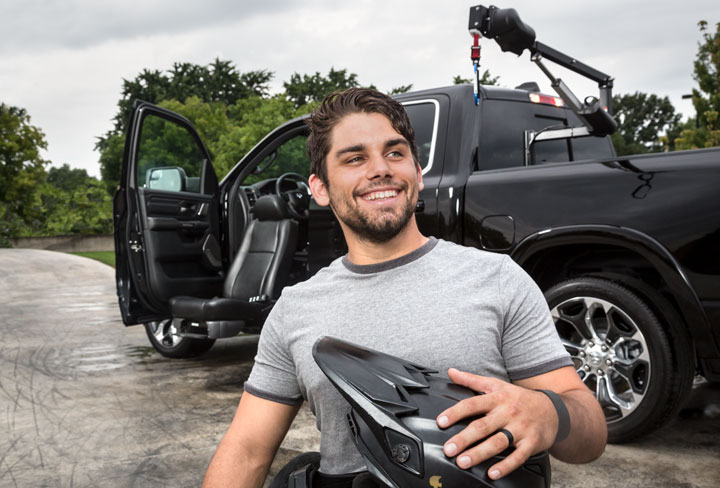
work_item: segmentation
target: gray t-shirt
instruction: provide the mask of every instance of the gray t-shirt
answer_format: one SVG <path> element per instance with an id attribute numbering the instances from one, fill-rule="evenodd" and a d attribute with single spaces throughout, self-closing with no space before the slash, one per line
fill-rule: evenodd
<path id="1" fill-rule="evenodd" d="M 320 336 L 329 335 L 400 357 L 446 374 L 450 367 L 508 381 L 530 377 L 573 364 L 557 336 L 544 296 L 529 276 L 507 256 L 482 251 L 431 238 L 425 245 L 407 255 L 384 263 L 362 266 L 352 264 L 346 257 L 336 260 L 307 281 L 285 289 L 264 325 L 253 369 L 244 389 L 255 396 L 282 403 L 293 404 L 307 400 L 321 432 L 321 472 L 328 474 L 350 473 L 365 469 L 365 465 L 350 436 L 346 418 L 350 407 L 315 364 L 311 347 Z"/>

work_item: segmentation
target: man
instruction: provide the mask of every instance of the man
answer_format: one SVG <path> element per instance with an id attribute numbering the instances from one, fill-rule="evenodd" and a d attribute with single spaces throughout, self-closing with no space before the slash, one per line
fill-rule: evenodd
<path id="1" fill-rule="evenodd" d="M 412 128 L 402 105 L 375 90 L 354 89 L 327 97 L 310 118 L 308 146 L 313 172 L 309 180 L 316 203 L 330 206 L 339 221 L 348 245 L 348 254 L 303 283 L 284 290 L 263 329 L 254 366 L 233 421 L 210 464 L 203 486 L 261 486 L 277 449 L 303 400 L 307 400 L 321 431 L 321 473 L 328 476 L 361 471 L 365 466 L 351 439 L 344 416 L 350 408 L 316 366 L 311 355 L 312 346 L 319 336 L 331 335 L 447 372 L 453 381 L 487 394 L 463 401 L 438 416 L 437 423 L 442 429 L 468 416 L 485 415 L 448 440 L 443 449 L 462 468 L 470 467 L 514 445 L 514 453 L 490 469 L 489 476 L 497 480 L 520 466 L 531 454 L 546 449 L 565 462 L 587 462 L 601 455 L 607 436 L 604 416 L 595 398 L 580 380 L 558 338 L 541 292 L 528 276 L 507 256 L 487 253 L 421 235 L 413 214 L 423 184 Z"/>

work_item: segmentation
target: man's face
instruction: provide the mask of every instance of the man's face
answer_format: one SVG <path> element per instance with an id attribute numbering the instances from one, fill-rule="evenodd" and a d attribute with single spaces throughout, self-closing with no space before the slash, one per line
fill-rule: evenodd
<path id="1" fill-rule="evenodd" d="M 355 113 L 346 116 L 333 128 L 330 139 L 330 150 L 326 158 L 327 172 L 327 185 L 313 175 L 310 181 L 315 199 L 319 205 L 330 205 L 343 226 L 353 231 L 359 238 L 376 243 L 387 242 L 398 234 L 408 223 L 413 216 L 419 192 L 423 188 L 421 172 L 413 159 L 407 140 L 395 130 L 384 115 L 372 113 Z"/>

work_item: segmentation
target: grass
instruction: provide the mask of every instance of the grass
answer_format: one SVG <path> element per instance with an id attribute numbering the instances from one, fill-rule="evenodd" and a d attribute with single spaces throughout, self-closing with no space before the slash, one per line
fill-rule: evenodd
<path id="1" fill-rule="evenodd" d="M 96 260 L 101 262 L 112 267 L 115 267 L 115 253 L 112 251 L 96 251 L 94 252 L 72 252 L 72 254 Z"/>

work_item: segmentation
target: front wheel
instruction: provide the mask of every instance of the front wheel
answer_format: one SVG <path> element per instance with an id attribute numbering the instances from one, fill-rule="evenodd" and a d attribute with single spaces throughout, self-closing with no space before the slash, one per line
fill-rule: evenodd
<path id="1" fill-rule="evenodd" d="M 673 370 L 674 355 L 687 353 L 673 348 L 659 320 L 643 300 L 626 288 L 613 282 L 596 278 L 584 277 L 563 282 L 549 289 L 545 293 L 557 331 L 566 349 L 571 356 L 578 374 L 582 380 L 595 395 L 604 411 L 608 427 L 609 441 L 624 442 L 632 440 L 657 428 L 676 413 L 687 391 L 682 382 L 690 381 L 682 371 Z"/>
<path id="2" fill-rule="evenodd" d="M 144 324 L 147 335 L 151 343 L 156 350 L 165 357 L 174 358 L 188 358 L 200 355 L 208 351 L 214 343 L 216 339 L 200 339 L 177 336 L 177 330 L 171 318 L 165 320 L 148 322 Z"/>

